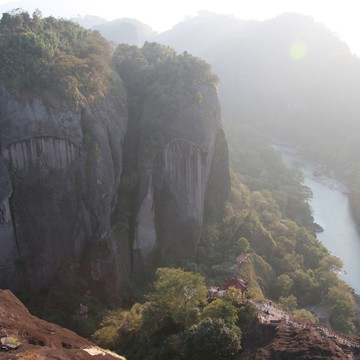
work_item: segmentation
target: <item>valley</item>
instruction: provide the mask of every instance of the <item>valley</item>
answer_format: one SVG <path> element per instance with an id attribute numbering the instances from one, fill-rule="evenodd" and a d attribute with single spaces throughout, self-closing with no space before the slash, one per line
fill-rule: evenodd
<path id="1" fill-rule="evenodd" d="M 186 20 L 160 35 L 138 21 L 121 20 L 89 30 L 70 20 L 45 17 L 37 10 L 32 15 L 19 9 L 3 15 L 0 22 L 0 288 L 12 290 L 35 316 L 70 329 L 97 344 L 100 357 L 104 347 L 130 360 L 232 359 L 237 360 L 286 358 L 297 353 L 305 360 L 309 349 L 314 359 L 357 359 L 360 330 L 358 305 L 360 240 L 357 230 L 360 223 L 359 107 L 360 61 L 337 36 L 308 16 L 289 13 L 264 21 L 244 21 L 224 15 L 208 14 Z M 223 289 L 235 277 L 242 287 L 228 289 L 222 298 L 209 298 L 207 289 Z M 75 356 L 84 357 L 82 346 L 94 346 L 77 338 L 81 348 L 70 347 Z M 274 149 L 268 139 L 276 138 L 289 146 Z M 18 333 L 31 349 L 26 334 Z M 29 350 L 47 352 L 52 350 L 44 347 Z M 13 296 L 5 291 L 3 304 Z M 15 297 L 10 301 L 21 307 Z"/>

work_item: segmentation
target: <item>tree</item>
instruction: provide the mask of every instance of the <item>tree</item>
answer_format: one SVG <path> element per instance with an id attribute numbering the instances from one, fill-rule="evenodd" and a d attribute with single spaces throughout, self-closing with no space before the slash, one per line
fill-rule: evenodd
<path id="1" fill-rule="evenodd" d="M 326 300 L 329 306 L 330 310 L 330 323 L 333 328 L 339 331 L 346 333 L 355 333 L 356 314 L 355 313 L 352 295 L 345 286 L 341 286 L 340 283 L 338 285 L 330 288 L 326 297 Z"/>
<path id="2" fill-rule="evenodd" d="M 240 237 L 236 242 L 236 246 L 238 251 L 241 252 L 246 252 L 248 250 L 250 245 L 248 240 L 244 237 Z"/>
<path id="3" fill-rule="evenodd" d="M 126 312 L 120 310 L 115 311 L 110 311 L 106 314 L 102 320 L 98 329 L 92 336 L 92 341 L 93 341 L 100 346 L 105 348 L 114 349 L 116 348 L 120 340 L 119 328 L 120 328 L 122 322 L 125 322 L 126 316 Z"/>
<path id="4" fill-rule="evenodd" d="M 300 310 L 295 310 L 293 313 L 294 317 L 303 321 L 312 323 L 313 324 L 317 324 L 319 321 L 317 317 L 310 312 L 304 309 L 298 309 Z"/>
<path id="5" fill-rule="evenodd" d="M 240 337 L 229 327 L 225 323 L 222 319 L 214 319 L 206 318 L 197 325 L 193 326 L 186 332 L 183 347 L 183 358 L 187 360 L 201 360 L 205 359 L 210 360 L 220 360 L 218 359 L 229 360 L 234 359 L 235 356 L 241 349 Z"/>
<path id="6" fill-rule="evenodd" d="M 293 285 L 292 290 L 298 300 L 299 306 L 303 307 L 306 305 L 310 305 L 315 304 L 320 302 L 321 298 L 321 289 L 319 285 L 316 281 L 316 279 L 311 269 L 305 272 L 299 269 L 292 273 L 290 275 L 294 281 Z"/>
<path id="7" fill-rule="evenodd" d="M 285 274 L 281 274 L 281 275 L 277 277 L 275 285 L 276 296 L 278 297 L 281 296 L 288 296 L 290 293 L 291 289 L 293 285 L 293 281 L 289 276 Z"/>
<path id="8" fill-rule="evenodd" d="M 355 316 L 354 306 L 350 302 L 342 300 L 338 300 L 331 308 L 330 313 L 330 323 L 333 328 L 338 331 L 348 334 L 354 334 L 356 330 L 355 324 L 356 320 L 356 314 Z"/>
<path id="9" fill-rule="evenodd" d="M 297 298 L 293 295 L 288 295 L 290 296 L 286 297 L 281 296 L 279 300 L 280 305 L 284 308 L 290 311 L 295 311 L 298 306 L 297 302 Z"/>
<path id="10" fill-rule="evenodd" d="M 70 101 L 71 105 L 78 107 L 83 105 L 87 101 L 94 101 L 104 96 L 110 89 L 114 79 L 109 79 L 112 74 L 109 64 L 110 58 L 110 45 L 98 32 L 87 30 L 70 21 L 51 17 L 43 18 L 39 11 L 35 11 L 31 17 L 28 13 L 21 10 L 10 14 L 4 14 L 0 21 L 0 81 L 11 93 L 20 94 L 25 91 L 44 90 L 50 90 Z"/>
<path id="11" fill-rule="evenodd" d="M 206 304 L 207 294 L 207 290 L 204 281 L 204 277 L 199 274 L 185 271 L 181 269 L 171 268 L 159 268 L 156 272 L 157 279 L 154 285 L 154 291 L 147 296 L 152 308 L 155 309 L 159 317 L 159 320 L 169 318 L 178 326 L 185 328 L 195 323 L 200 316 L 199 304 Z"/>
<path id="12" fill-rule="evenodd" d="M 227 325 L 235 325 L 237 320 L 237 309 L 229 302 L 222 299 L 216 299 L 208 305 L 205 308 L 201 316 L 203 319 L 210 318 L 214 319 L 219 318 L 223 319 Z"/>
<path id="13" fill-rule="evenodd" d="M 329 255 L 320 260 L 320 265 L 321 269 L 333 272 L 338 272 L 342 269 L 343 265 L 343 263 L 341 259 L 335 256 Z"/>

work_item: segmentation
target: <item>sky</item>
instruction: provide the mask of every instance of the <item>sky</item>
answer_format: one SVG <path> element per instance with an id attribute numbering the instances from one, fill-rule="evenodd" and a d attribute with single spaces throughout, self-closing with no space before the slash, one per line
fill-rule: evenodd
<path id="1" fill-rule="evenodd" d="M 318 22 L 322 23 L 336 34 L 349 45 L 351 51 L 360 56 L 360 25 L 359 16 L 360 0 L 354 0 L 180 0 L 176 1 L 162 0 L 128 0 L 124 1 L 106 0 L 97 1 L 85 0 L 63 0 L 59 1 L 41 0 L 0 0 L 0 13 L 19 7 L 30 12 L 37 8 L 41 10 L 44 16 L 52 15 L 56 17 L 76 17 L 80 15 L 96 15 L 109 20 L 126 17 L 136 19 L 149 25 L 156 31 L 160 32 L 170 29 L 177 23 L 190 16 L 195 16 L 200 11 L 207 11 L 230 15 L 243 20 L 263 20 L 275 17 L 285 12 L 295 12 L 311 16 Z"/>

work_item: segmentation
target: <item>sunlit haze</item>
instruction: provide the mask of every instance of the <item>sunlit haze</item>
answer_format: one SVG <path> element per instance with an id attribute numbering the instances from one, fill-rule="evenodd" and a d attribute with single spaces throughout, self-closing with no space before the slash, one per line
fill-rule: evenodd
<path id="1" fill-rule="evenodd" d="M 50 15 L 65 17 L 73 17 L 81 15 L 96 15 L 111 20 L 125 17 L 134 18 L 151 26 L 154 30 L 161 32 L 169 29 L 177 23 L 183 21 L 186 17 L 197 15 L 198 11 L 204 10 L 229 15 L 233 15 L 237 18 L 245 20 L 253 19 L 258 20 L 263 20 L 274 17 L 285 12 L 296 12 L 311 16 L 317 21 L 322 23 L 346 42 L 354 53 L 360 54 L 360 23 L 358 19 L 358 12 L 359 2 L 355 0 L 334 0 L 330 1 L 310 0 L 277 0 L 273 1 L 263 0 L 242 1 L 228 0 L 217 1 L 213 0 L 186 0 L 175 2 L 162 0 L 117 2 L 110 0 L 105 0 L 98 2 L 93 2 L 86 0 L 64 0 L 57 2 L 41 0 L 30 0 L 16 1 L 0 0 L 0 11 L 4 12 L 15 8 L 21 8 L 30 12 L 38 7 L 45 16 Z"/>

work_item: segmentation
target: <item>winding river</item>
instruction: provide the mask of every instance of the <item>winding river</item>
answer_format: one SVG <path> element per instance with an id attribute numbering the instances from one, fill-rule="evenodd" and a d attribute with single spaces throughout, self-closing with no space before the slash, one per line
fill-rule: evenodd
<path id="1" fill-rule="evenodd" d="M 356 224 L 351 213 L 346 187 L 331 177 L 323 175 L 319 176 L 314 175 L 318 169 L 310 164 L 305 162 L 301 159 L 294 148 L 275 145 L 272 146 L 280 152 L 283 161 L 286 166 L 299 169 L 304 174 L 304 183 L 313 191 L 313 197 L 309 203 L 312 209 L 315 222 L 322 226 L 324 231 L 316 235 L 332 254 L 340 258 L 343 262 L 343 271 L 339 276 L 354 289 L 357 294 L 360 294 L 360 235 Z"/>

